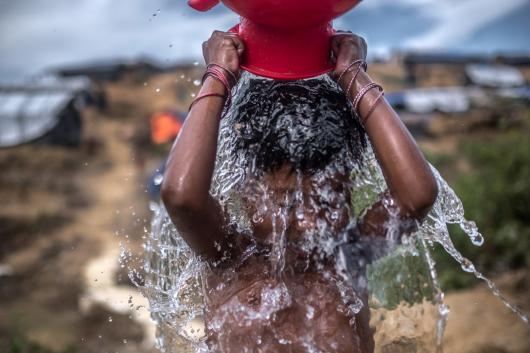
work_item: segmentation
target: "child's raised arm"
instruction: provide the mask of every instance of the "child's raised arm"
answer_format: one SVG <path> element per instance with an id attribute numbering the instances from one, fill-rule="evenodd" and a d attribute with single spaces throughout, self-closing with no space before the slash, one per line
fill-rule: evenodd
<path id="1" fill-rule="evenodd" d="M 226 248 L 226 236 L 223 225 L 224 219 L 220 205 L 209 193 L 215 162 L 218 133 L 222 111 L 229 92 L 225 84 L 213 75 L 207 77 L 169 154 L 161 194 L 165 206 L 173 222 L 183 238 L 194 251 L 210 259 L 219 259 Z M 236 77 L 239 70 L 239 58 L 243 50 L 243 44 L 236 35 L 216 31 L 208 41 L 202 45 L 206 64 L 215 64 L 220 76 L 225 78 Z"/>

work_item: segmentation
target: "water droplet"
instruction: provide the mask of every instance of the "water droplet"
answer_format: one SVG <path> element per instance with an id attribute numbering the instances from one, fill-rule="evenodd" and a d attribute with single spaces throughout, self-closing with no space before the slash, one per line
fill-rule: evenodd
<path id="1" fill-rule="evenodd" d="M 200 86 L 201 84 L 201 80 L 197 79 L 193 81 L 193 84 L 196 86 Z"/>
<path id="2" fill-rule="evenodd" d="M 299 209 L 296 210 L 296 216 L 297 220 L 303 220 L 305 216 L 304 217 L 304 213 L 303 210 L 299 208 Z"/>
<path id="3" fill-rule="evenodd" d="M 156 185 L 161 185 L 163 181 L 164 177 L 162 174 L 158 174 L 154 177 L 153 182 Z"/>
<path id="4" fill-rule="evenodd" d="M 112 316 L 109 316 L 108 318 L 108 322 L 113 322 L 113 320 Z"/>

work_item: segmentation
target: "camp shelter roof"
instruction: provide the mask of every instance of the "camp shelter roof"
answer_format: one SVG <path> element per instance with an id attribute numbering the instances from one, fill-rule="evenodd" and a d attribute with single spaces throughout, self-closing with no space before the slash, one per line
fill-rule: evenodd
<path id="1" fill-rule="evenodd" d="M 477 85 L 488 87 L 494 87 L 498 88 L 507 87 L 517 87 L 525 84 L 525 79 L 521 72 L 516 68 L 508 66 L 498 65 L 470 64 L 466 66 L 466 74 L 471 82 Z"/>
<path id="2" fill-rule="evenodd" d="M 506 98 L 519 99 L 530 100 L 530 86 L 525 86 L 527 87 L 504 88 L 498 89 L 496 93 L 497 93 L 498 96 Z"/>
<path id="3" fill-rule="evenodd" d="M 78 97 L 80 92 L 84 91 L 85 84 L 81 80 L 65 82 L 53 81 L 55 82 L 41 80 L 36 82 L 0 87 L 0 147 L 12 146 L 31 141 L 45 134 L 58 123 L 61 111 L 71 102 Z"/>
<path id="4" fill-rule="evenodd" d="M 408 90 L 404 92 L 404 104 L 407 111 L 414 113 L 429 113 L 437 111 L 445 113 L 460 113 L 468 111 L 470 107 L 470 99 L 465 89 L 461 87 L 447 87 L 443 88 L 425 88 Z"/>
<path id="5" fill-rule="evenodd" d="M 403 60 L 406 64 L 453 64 L 462 65 L 470 63 L 484 63 L 489 62 L 493 59 L 488 56 L 467 54 L 461 53 L 440 51 L 440 52 L 435 51 L 433 52 L 409 52 L 404 55 Z"/>
<path id="6" fill-rule="evenodd" d="M 92 81 L 88 77 L 82 76 L 63 78 L 51 75 L 47 75 L 42 77 L 38 80 L 31 83 L 31 87 L 35 88 L 48 89 L 55 89 L 73 91 L 90 91 L 92 88 Z"/>
<path id="7" fill-rule="evenodd" d="M 58 67 L 50 68 L 49 72 L 62 77 L 70 77 L 87 76 L 96 80 L 112 80 L 119 79 L 124 72 L 139 71 L 150 73 L 159 73 L 182 67 L 191 67 L 192 63 L 182 64 L 169 63 L 161 61 L 148 57 L 140 57 L 136 59 L 116 58 L 102 59 L 76 63 L 69 65 L 65 65 Z"/>

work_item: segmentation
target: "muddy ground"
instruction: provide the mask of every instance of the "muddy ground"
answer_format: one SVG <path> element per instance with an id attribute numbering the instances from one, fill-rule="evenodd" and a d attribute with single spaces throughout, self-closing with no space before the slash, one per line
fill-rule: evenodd
<path id="1" fill-rule="evenodd" d="M 150 217 L 145 183 L 148 175 L 159 163 L 168 148 L 149 145 L 148 119 L 151 114 L 162 109 L 185 109 L 190 99 L 194 79 L 198 77 L 198 70 L 192 70 L 141 80 L 134 78 L 106 85 L 110 106 L 103 112 L 89 107 L 84 111 L 85 135 L 82 147 L 73 149 L 40 145 L 29 145 L 0 150 L 0 283 L 0 352 L 77 352 L 81 353 L 120 352 L 146 353 L 155 351 L 152 347 L 153 328 L 149 323 L 145 303 L 130 282 L 125 271 L 117 262 L 120 242 L 141 255 L 141 246 Z M 446 337 L 446 353 L 530 353 L 530 329 L 525 326 L 482 286 L 449 294 L 445 298 L 452 309 Z M 530 312 L 530 270 L 502 275 L 497 281 L 508 298 Z M 441 146 L 452 145 L 451 137 L 437 142 Z"/>

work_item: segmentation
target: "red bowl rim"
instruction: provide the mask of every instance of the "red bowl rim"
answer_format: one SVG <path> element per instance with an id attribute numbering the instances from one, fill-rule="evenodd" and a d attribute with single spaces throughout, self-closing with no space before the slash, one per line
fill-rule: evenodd
<path id="1" fill-rule="evenodd" d="M 321 69 L 317 71 L 303 72 L 283 72 L 273 71 L 265 69 L 251 65 L 245 64 L 241 64 L 241 68 L 254 74 L 260 76 L 268 78 L 284 80 L 290 80 L 305 79 L 319 76 L 331 72 L 334 68 L 330 65 L 328 67 Z M 234 34 L 239 32 L 239 24 L 237 24 L 228 30 Z"/>

